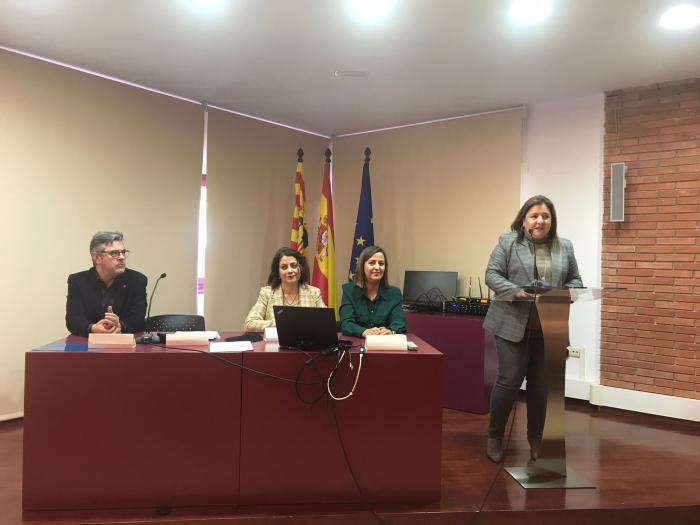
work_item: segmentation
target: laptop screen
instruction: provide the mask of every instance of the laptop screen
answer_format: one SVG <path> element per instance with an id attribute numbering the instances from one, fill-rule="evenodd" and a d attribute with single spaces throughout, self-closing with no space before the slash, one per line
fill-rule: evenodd
<path id="1" fill-rule="evenodd" d="M 330 308 L 287 306 L 273 306 L 277 330 L 279 344 L 281 348 L 291 348 L 301 350 L 315 350 L 319 351 L 338 346 L 337 327 L 334 309 Z"/>

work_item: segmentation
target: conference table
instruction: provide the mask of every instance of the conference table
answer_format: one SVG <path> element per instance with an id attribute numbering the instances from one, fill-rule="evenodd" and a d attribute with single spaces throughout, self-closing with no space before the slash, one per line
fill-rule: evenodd
<path id="1" fill-rule="evenodd" d="M 419 350 L 366 352 L 355 392 L 345 401 L 333 401 L 325 394 L 325 379 L 336 362 L 335 357 L 280 349 L 276 343 L 256 342 L 252 351 L 237 353 L 209 352 L 208 347 L 170 348 L 139 343 L 135 348 L 87 349 L 87 339 L 71 336 L 26 353 L 24 440 L 23 505 L 24 510 L 217 506 L 263 504 L 415 502 L 436 500 L 440 494 L 442 379 L 442 354 L 421 338 L 409 335 Z M 349 393 L 360 361 L 357 349 L 362 340 L 350 338 L 355 346 L 351 354 L 352 371 L 346 358 L 339 367 L 332 388 L 337 398 Z"/>

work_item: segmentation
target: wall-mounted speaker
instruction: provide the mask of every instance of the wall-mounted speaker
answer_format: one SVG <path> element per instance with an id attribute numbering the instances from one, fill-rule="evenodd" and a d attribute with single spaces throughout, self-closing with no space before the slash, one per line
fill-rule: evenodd
<path id="1" fill-rule="evenodd" d="M 627 168 L 624 163 L 611 163 L 610 182 L 610 222 L 624 222 L 624 201 L 625 179 Z"/>

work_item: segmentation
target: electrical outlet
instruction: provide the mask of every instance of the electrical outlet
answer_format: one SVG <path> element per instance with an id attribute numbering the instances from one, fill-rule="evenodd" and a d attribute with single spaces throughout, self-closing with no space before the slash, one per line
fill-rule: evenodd
<path id="1" fill-rule="evenodd" d="M 570 346 L 568 347 L 567 348 L 568 352 L 568 356 L 572 358 L 581 358 L 582 355 L 584 351 L 583 347 Z"/>

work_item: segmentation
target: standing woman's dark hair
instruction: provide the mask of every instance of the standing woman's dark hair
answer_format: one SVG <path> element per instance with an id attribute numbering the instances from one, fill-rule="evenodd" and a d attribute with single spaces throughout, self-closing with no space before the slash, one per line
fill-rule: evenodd
<path id="1" fill-rule="evenodd" d="M 298 283 L 300 285 L 307 283 L 309 281 L 310 273 L 307 260 L 300 252 L 288 247 L 282 247 L 274 255 L 271 265 L 271 270 L 267 282 L 268 285 L 274 289 L 278 288 L 281 284 L 279 265 L 282 257 L 289 256 L 294 257 L 299 264 L 300 270 L 300 275 Z"/>
<path id="2" fill-rule="evenodd" d="M 377 253 L 382 253 L 385 261 L 384 273 L 380 282 L 380 287 L 388 287 L 388 259 L 384 250 L 378 246 L 368 246 L 359 255 L 353 280 L 354 284 L 363 289 L 366 289 L 366 278 L 364 268 L 365 262 Z"/>
<path id="3" fill-rule="evenodd" d="M 525 235 L 523 223 L 529 209 L 534 206 L 539 205 L 545 205 L 549 209 L 551 216 L 551 228 L 550 228 L 547 240 L 547 244 L 550 244 L 557 239 L 557 218 L 555 208 L 553 202 L 548 198 L 542 195 L 537 195 L 528 199 L 522 206 L 516 216 L 510 227 L 512 232 L 518 233 L 518 240 L 522 241 Z"/>

